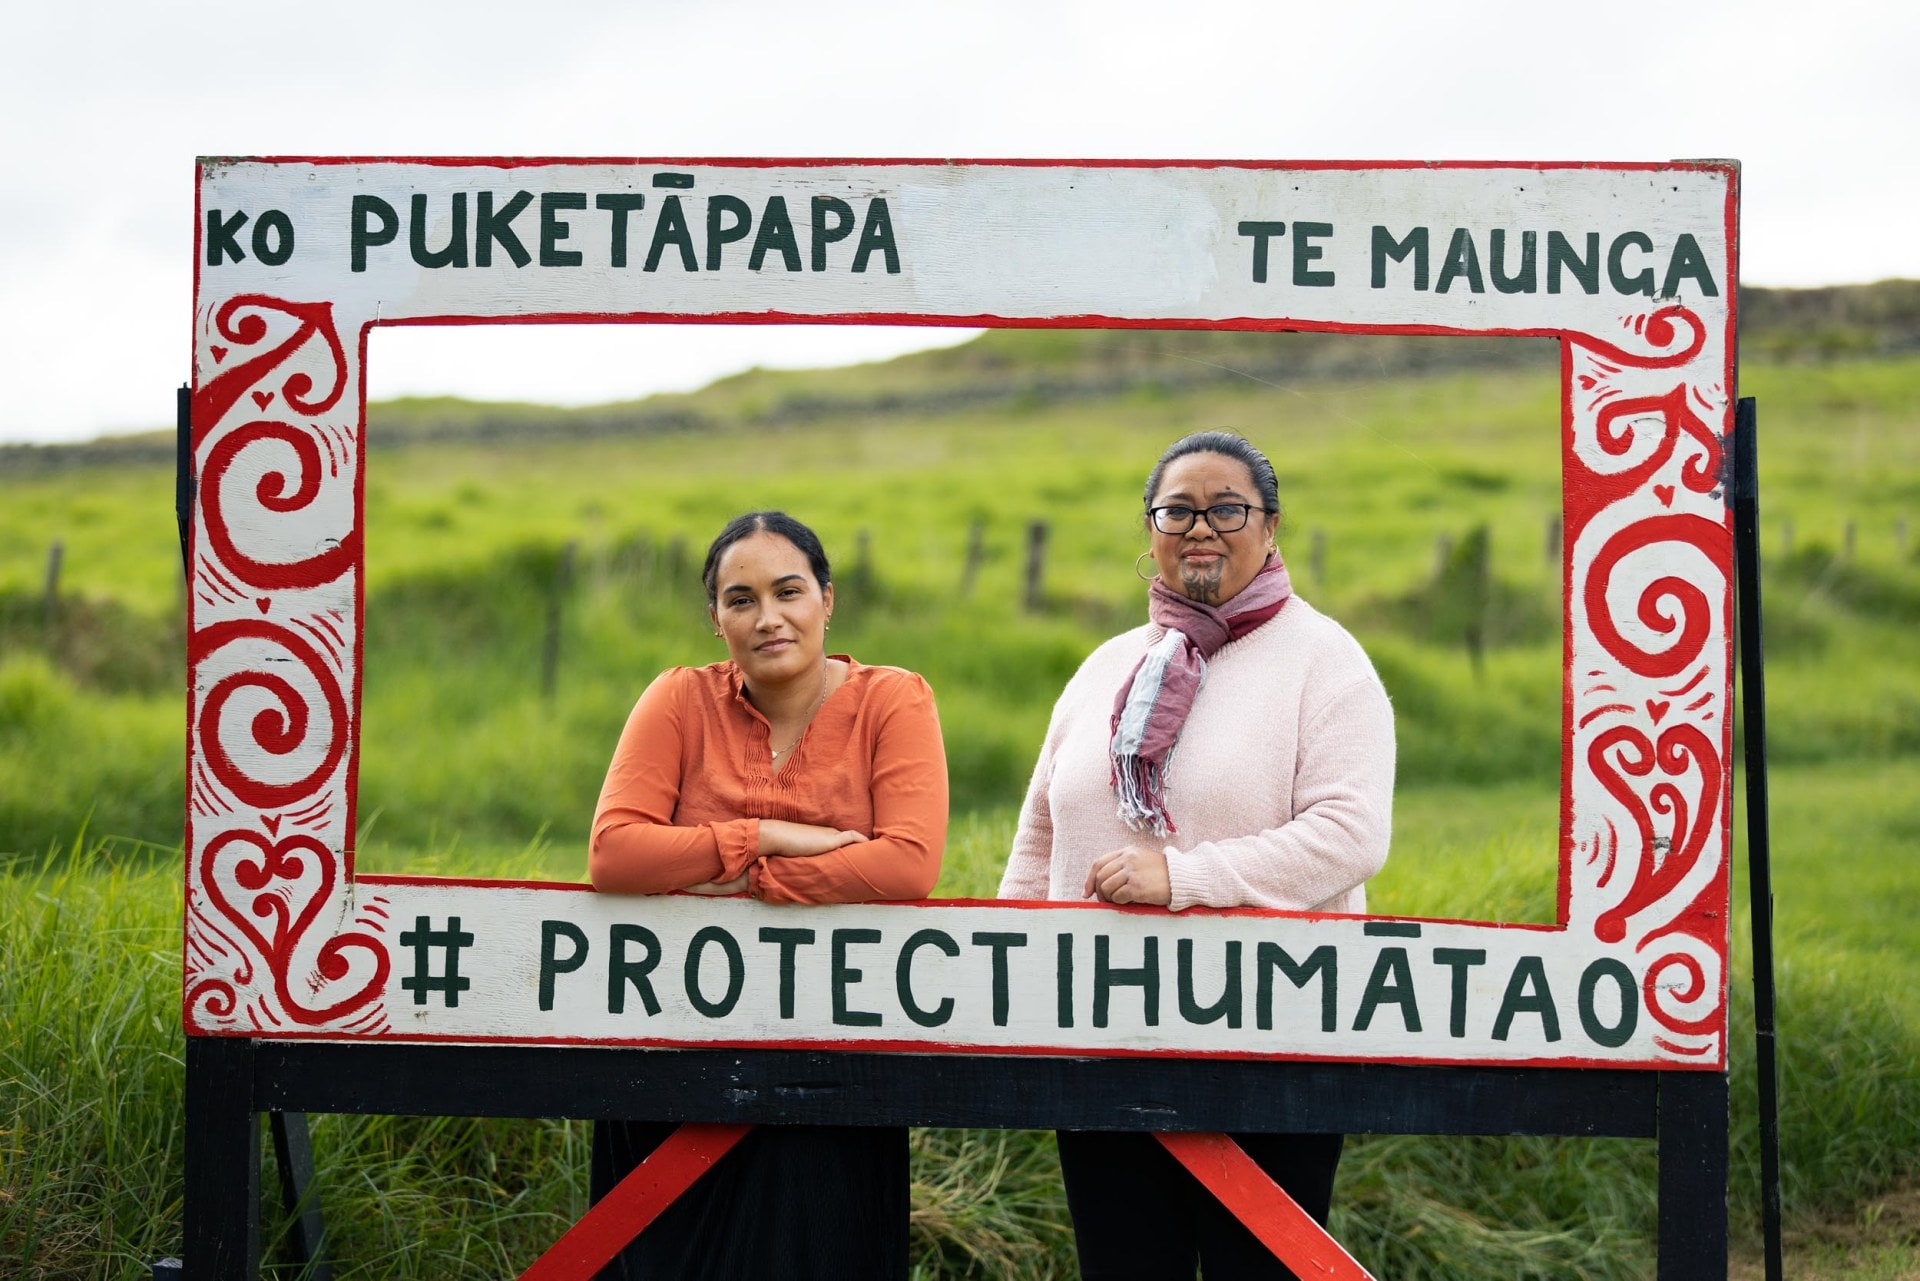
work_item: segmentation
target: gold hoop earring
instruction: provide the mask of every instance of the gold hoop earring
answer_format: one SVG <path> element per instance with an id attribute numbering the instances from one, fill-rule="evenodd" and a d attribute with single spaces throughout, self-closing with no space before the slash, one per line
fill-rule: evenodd
<path id="1" fill-rule="evenodd" d="M 1152 555 L 1152 551 L 1145 551 L 1136 558 L 1134 569 L 1137 578 L 1144 582 L 1153 582 L 1158 575 L 1145 575 L 1140 572 L 1140 562 Z"/>

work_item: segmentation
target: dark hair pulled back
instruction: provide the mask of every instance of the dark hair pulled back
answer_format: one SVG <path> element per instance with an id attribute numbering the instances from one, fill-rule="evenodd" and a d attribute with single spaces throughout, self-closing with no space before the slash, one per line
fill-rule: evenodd
<path id="1" fill-rule="evenodd" d="M 768 510 L 745 513 L 731 520 L 710 545 L 703 570 L 703 583 L 709 606 L 717 604 L 717 582 L 720 560 L 728 548 L 744 538 L 760 532 L 772 533 L 785 539 L 804 555 L 820 588 L 824 591 L 832 583 L 828 558 L 818 537 L 809 527 L 783 511 Z"/>
<path id="2" fill-rule="evenodd" d="M 1166 449 L 1150 473 L 1145 486 L 1143 505 L 1150 508 L 1167 467 L 1177 459 L 1197 453 L 1212 453 L 1239 461 L 1247 467 L 1264 510 L 1273 515 L 1280 511 L 1275 470 L 1267 457 L 1243 436 L 1227 430 L 1209 430 L 1191 434 L 1175 442 Z"/>

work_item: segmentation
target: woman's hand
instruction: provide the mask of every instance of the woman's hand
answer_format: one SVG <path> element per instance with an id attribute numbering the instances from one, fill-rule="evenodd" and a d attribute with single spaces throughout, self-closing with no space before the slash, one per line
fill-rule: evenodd
<path id="1" fill-rule="evenodd" d="M 1171 894 L 1166 856 L 1158 849 L 1143 847 L 1126 847 L 1101 856 L 1094 861 L 1090 869 L 1083 892 L 1091 897 L 1118 904 L 1169 905 Z"/>
<path id="2" fill-rule="evenodd" d="M 848 845 L 869 841 L 869 836 L 858 832 L 782 820 L 762 819 L 759 823 L 759 855 L 775 857 L 814 857 Z"/>
<path id="3" fill-rule="evenodd" d="M 748 889 L 748 875 L 744 872 L 740 876 L 725 882 L 706 882 L 685 887 L 685 892 L 705 896 L 725 896 L 745 893 Z"/>

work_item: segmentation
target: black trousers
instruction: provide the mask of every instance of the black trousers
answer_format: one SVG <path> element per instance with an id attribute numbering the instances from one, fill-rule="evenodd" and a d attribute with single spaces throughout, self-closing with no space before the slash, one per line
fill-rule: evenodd
<path id="1" fill-rule="evenodd" d="M 1149 1133 L 1062 1131 L 1056 1136 L 1082 1276 L 1088 1281 L 1192 1281 L 1197 1266 L 1207 1281 L 1299 1281 L 1293 1274 Z M 1318 1223 L 1326 1224 L 1344 1135 L 1235 1134 L 1231 1137 Z"/>
<path id="2" fill-rule="evenodd" d="M 756 1126 L 600 1272 L 601 1281 L 703 1278 L 712 1281 L 763 1281 L 767 1278 L 903 1281 L 908 1276 L 909 1164 L 907 1130 L 900 1127 Z M 591 1155 L 590 1196 L 597 1203 L 677 1127 L 672 1122 L 595 1122 Z"/>

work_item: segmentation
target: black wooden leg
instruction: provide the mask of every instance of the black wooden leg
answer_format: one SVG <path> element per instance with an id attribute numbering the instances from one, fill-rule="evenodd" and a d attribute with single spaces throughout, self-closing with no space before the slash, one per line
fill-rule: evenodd
<path id="1" fill-rule="evenodd" d="M 324 1257 L 324 1224 L 317 1194 L 313 1186 L 313 1165 L 307 1117 L 304 1112 L 271 1112 L 269 1118 L 283 1205 L 293 1218 L 290 1243 L 295 1263 L 301 1266 L 305 1281 L 330 1281 L 330 1269 Z"/>
<path id="2" fill-rule="evenodd" d="M 243 1039 L 188 1036 L 186 1043 L 186 1125 L 183 1275 L 191 1281 L 257 1281 L 259 1259 L 259 1124 L 252 1097 L 253 1044 Z"/>
<path id="3" fill-rule="evenodd" d="M 1726 1281 L 1728 1259 L 1728 1082 L 1725 1074 L 1713 1072 L 1668 1072 L 1660 1074 L 1658 1140 L 1658 1281 Z"/>

